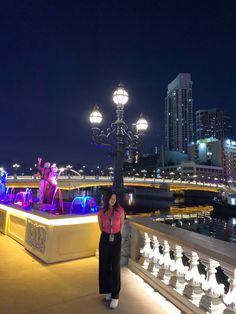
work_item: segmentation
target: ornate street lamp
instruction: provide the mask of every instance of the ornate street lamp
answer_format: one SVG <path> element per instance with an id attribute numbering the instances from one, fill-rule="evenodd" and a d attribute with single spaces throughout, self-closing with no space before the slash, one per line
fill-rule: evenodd
<path id="1" fill-rule="evenodd" d="M 17 176 L 17 171 L 20 167 L 20 164 L 16 163 L 11 166 L 14 168 L 15 172 L 14 176 Z"/>
<path id="2" fill-rule="evenodd" d="M 148 127 L 148 123 L 141 113 L 139 120 L 136 123 L 136 131 L 135 133 L 129 130 L 123 118 L 124 112 L 124 107 L 128 100 L 128 94 L 121 83 L 118 87 L 113 94 L 113 100 L 116 105 L 116 121 L 111 124 L 110 128 L 105 132 L 98 127 L 102 121 L 102 115 L 99 110 L 99 106 L 95 105 L 94 109 L 90 115 L 90 120 L 92 127 L 93 142 L 98 146 L 107 148 L 111 150 L 114 158 L 114 171 L 113 188 L 120 196 L 123 191 L 123 165 L 125 153 L 127 151 L 132 151 L 136 150 L 141 146 L 143 142 L 143 138 Z"/>

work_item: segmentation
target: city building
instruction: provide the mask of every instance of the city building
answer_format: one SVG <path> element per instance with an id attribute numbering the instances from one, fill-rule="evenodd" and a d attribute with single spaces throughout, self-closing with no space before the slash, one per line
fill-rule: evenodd
<path id="1" fill-rule="evenodd" d="M 188 148 L 188 144 L 193 141 L 193 104 L 192 87 L 193 83 L 191 80 L 191 73 L 180 73 L 172 82 L 168 84 L 167 95 L 165 99 L 165 150 L 175 151 L 179 151 L 187 153 Z"/>
<path id="2" fill-rule="evenodd" d="M 228 139 L 224 141 L 223 148 L 223 152 L 224 160 L 223 158 L 224 166 L 223 164 L 224 170 L 224 176 L 227 181 L 227 182 L 236 181 L 236 142 Z"/>
<path id="3" fill-rule="evenodd" d="M 125 161 L 124 166 L 124 174 L 128 176 L 132 176 L 149 177 L 164 177 L 165 173 L 159 170 L 168 166 L 179 165 L 183 161 L 188 161 L 188 155 L 181 152 L 175 151 L 163 151 L 165 150 L 158 151 L 156 150 L 154 154 L 144 154 L 137 158 L 133 158 L 132 162 Z"/>
<path id="4" fill-rule="evenodd" d="M 157 172 L 162 173 L 164 173 L 164 177 L 162 174 L 162 177 L 170 179 L 178 179 L 186 181 L 192 181 L 207 182 L 218 183 L 223 181 L 223 168 L 221 167 L 208 165 L 204 165 L 198 164 L 193 161 L 184 161 L 177 165 L 166 166 L 161 168 L 157 170 Z"/>
<path id="5" fill-rule="evenodd" d="M 232 140 L 228 139 L 223 141 L 213 138 L 202 139 L 197 141 L 189 146 L 189 159 L 199 165 L 205 166 L 218 167 L 222 167 L 222 178 L 227 182 L 236 181 L 236 142 Z M 213 174 L 216 170 L 212 170 Z"/>
<path id="6" fill-rule="evenodd" d="M 197 140 L 202 139 L 209 138 L 213 137 L 217 139 L 222 140 L 229 138 L 232 139 L 233 135 L 232 119 L 221 110 L 217 109 L 213 108 L 215 109 L 204 110 L 200 110 L 196 111 L 196 138 Z"/>
<path id="7" fill-rule="evenodd" d="M 223 154 L 222 141 L 219 140 L 211 137 L 212 138 L 207 138 L 198 140 L 194 143 L 190 144 L 188 149 L 189 155 L 189 159 L 199 164 L 223 167 Z"/>
<path id="8" fill-rule="evenodd" d="M 158 166 L 158 163 L 160 159 L 160 154 L 156 153 L 152 154 L 143 154 L 142 156 L 138 156 L 138 158 L 137 159 L 135 155 L 130 163 L 127 159 L 124 163 L 123 170 L 124 168 L 124 175 L 127 176 L 151 177 L 156 177 L 156 170 Z"/>

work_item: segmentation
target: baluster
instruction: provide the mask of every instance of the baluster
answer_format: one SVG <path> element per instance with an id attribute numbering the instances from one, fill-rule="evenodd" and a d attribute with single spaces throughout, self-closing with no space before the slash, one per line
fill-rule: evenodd
<path id="1" fill-rule="evenodd" d="M 159 248 L 159 242 L 156 236 L 153 236 L 152 242 L 153 244 L 153 249 L 150 255 L 149 256 L 149 260 L 150 260 L 149 264 L 148 269 L 153 275 L 157 276 L 159 270 L 159 266 L 158 262 L 161 256 Z"/>
<path id="2" fill-rule="evenodd" d="M 170 281 L 170 285 L 175 288 L 178 292 L 182 294 L 183 291 L 186 284 L 185 278 L 185 274 L 186 274 L 188 270 L 188 266 L 184 266 L 183 263 L 182 259 L 183 255 L 183 250 L 181 246 L 177 245 L 175 245 L 175 260 L 174 264 L 170 267 L 170 271 L 172 272 L 172 276 Z"/>
<path id="3" fill-rule="evenodd" d="M 219 262 L 216 261 L 212 259 L 209 259 L 209 265 L 207 268 L 207 276 L 206 280 L 202 283 L 202 288 L 204 292 L 205 290 L 205 295 L 203 295 L 200 301 L 200 306 L 210 313 L 215 313 L 213 314 L 222 313 L 225 307 L 223 303 L 221 298 L 224 294 L 224 285 L 222 284 L 218 284 L 215 275 L 217 271 L 215 268 L 219 266 Z"/>
<path id="4" fill-rule="evenodd" d="M 149 264 L 149 255 L 151 252 L 150 240 L 149 236 L 145 231 L 144 236 L 144 244 L 143 248 L 140 249 L 141 256 L 139 260 L 139 264 L 142 265 L 143 268 L 147 269 Z"/>
<path id="5" fill-rule="evenodd" d="M 230 282 L 230 285 L 228 293 L 223 297 L 223 300 L 226 306 L 226 309 L 224 310 L 224 314 L 231 314 L 236 313 L 236 270 L 235 268 L 233 274 L 233 278 Z"/>
<path id="6" fill-rule="evenodd" d="M 170 252 L 170 247 L 168 241 L 164 240 L 163 250 L 163 254 L 160 259 L 159 262 L 160 267 L 161 265 L 158 275 L 158 277 L 163 280 L 164 283 L 168 285 L 170 281 L 171 275 L 170 267 L 173 265 L 174 261 L 172 259 L 171 261 Z"/>
<path id="7" fill-rule="evenodd" d="M 188 271 L 185 276 L 185 278 L 187 282 L 187 284 L 184 289 L 183 294 L 187 296 L 193 303 L 198 304 L 203 294 L 203 289 L 202 291 L 201 285 L 204 281 L 205 277 L 204 275 L 199 273 L 198 267 L 199 261 L 198 263 L 199 258 L 198 254 L 195 252 L 191 252 L 190 263 L 190 267 Z"/>
<path id="8" fill-rule="evenodd" d="M 153 259 L 153 250 L 154 244 L 153 235 L 150 235 L 150 247 L 151 249 L 148 255 L 148 265 L 147 269 L 150 270 L 151 267 L 152 269 Z"/>

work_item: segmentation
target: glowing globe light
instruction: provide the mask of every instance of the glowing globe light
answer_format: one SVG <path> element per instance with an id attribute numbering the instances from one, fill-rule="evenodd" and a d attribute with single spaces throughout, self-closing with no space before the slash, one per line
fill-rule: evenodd
<path id="1" fill-rule="evenodd" d="M 148 123 L 146 119 L 143 116 L 143 114 L 141 114 L 139 119 L 136 124 L 136 127 L 138 132 L 142 132 L 146 131 L 148 127 Z"/>
<path id="2" fill-rule="evenodd" d="M 125 90 L 121 84 L 120 83 L 116 91 L 114 91 L 113 96 L 113 100 L 116 105 L 121 106 L 125 105 L 128 101 L 128 94 Z"/>
<path id="3" fill-rule="evenodd" d="M 99 108 L 96 104 L 94 108 L 94 109 L 90 115 L 89 119 L 90 119 L 91 124 L 100 124 L 102 120 L 102 114 L 100 113 Z"/>

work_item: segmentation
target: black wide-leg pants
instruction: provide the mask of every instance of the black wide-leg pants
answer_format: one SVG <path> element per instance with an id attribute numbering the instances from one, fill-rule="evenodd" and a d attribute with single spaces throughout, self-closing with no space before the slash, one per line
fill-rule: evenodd
<path id="1" fill-rule="evenodd" d="M 109 234 L 102 232 L 100 237 L 99 248 L 99 293 L 104 294 L 111 293 L 111 297 L 114 299 L 119 299 L 119 294 L 121 286 L 120 271 L 120 267 L 121 245 L 121 234 L 119 233 L 114 234 L 114 242 L 109 242 Z"/>

